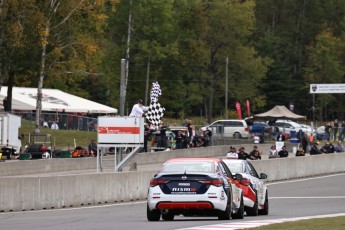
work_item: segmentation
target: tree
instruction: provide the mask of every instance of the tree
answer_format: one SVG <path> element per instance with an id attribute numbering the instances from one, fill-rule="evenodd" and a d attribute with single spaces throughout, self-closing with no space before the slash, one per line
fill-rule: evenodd
<path id="1" fill-rule="evenodd" d="M 35 123 L 36 127 L 35 131 L 39 133 L 40 123 L 40 117 L 42 106 L 42 89 L 44 80 L 47 76 L 54 78 L 64 76 L 66 83 L 73 84 L 78 77 L 79 80 L 96 70 L 96 65 L 100 59 L 96 55 L 99 45 L 94 35 L 101 33 L 107 18 L 103 13 L 104 1 L 90 0 L 80 0 L 76 1 L 70 0 L 66 1 L 58 0 L 51 0 L 44 3 L 37 4 L 44 18 L 38 26 L 41 39 L 40 45 L 41 47 L 41 61 L 39 75 Z"/>
<path id="2" fill-rule="evenodd" d="M 329 28 L 325 28 L 316 38 L 315 43 L 311 44 L 307 49 L 308 53 L 308 60 L 307 65 L 305 68 L 306 73 L 305 78 L 306 84 L 325 83 L 337 83 L 345 81 L 345 64 L 344 60 L 345 50 L 345 46 L 340 38 L 335 37 L 332 32 Z M 333 94 L 334 95 L 322 95 L 318 96 L 317 104 L 320 109 L 320 118 L 322 118 L 322 111 L 327 109 L 327 105 L 334 108 L 332 112 L 339 110 L 337 112 L 343 111 L 342 106 L 338 106 L 341 96 Z M 328 120 L 328 114 L 326 110 L 324 119 Z M 333 107 L 328 105 L 333 104 Z"/>

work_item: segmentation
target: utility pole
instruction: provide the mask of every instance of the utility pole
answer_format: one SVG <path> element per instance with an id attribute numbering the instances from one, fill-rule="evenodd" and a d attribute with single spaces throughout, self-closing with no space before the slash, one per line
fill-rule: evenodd
<path id="1" fill-rule="evenodd" d="M 121 59 L 121 74 L 120 91 L 120 116 L 124 116 L 124 109 L 126 93 L 126 83 L 125 79 L 126 75 L 125 71 L 126 69 L 126 61 L 125 59 Z"/>
<path id="2" fill-rule="evenodd" d="M 149 85 L 148 87 L 149 83 L 150 67 L 150 57 L 148 58 L 147 67 L 146 81 L 145 96 L 145 105 L 147 105 L 148 95 Z"/>
<path id="3" fill-rule="evenodd" d="M 225 71 L 226 75 L 225 90 L 225 119 L 228 119 L 228 56 L 226 59 L 226 67 Z"/>

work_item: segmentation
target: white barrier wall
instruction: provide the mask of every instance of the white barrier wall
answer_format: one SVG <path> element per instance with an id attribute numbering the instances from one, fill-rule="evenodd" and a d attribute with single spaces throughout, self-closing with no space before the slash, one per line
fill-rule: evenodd
<path id="1" fill-rule="evenodd" d="M 103 204 L 137 200 L 142 200 L 146 198 L 148 185 L 150 180 L 157 171 L 146 171 L 136 172 L 89 174 L 77 175 L 71 175 L 48 177 L 23 177 L 9 178 L 3 177 L 0 181 L 0 212 L 30 210 L 53 209 L 61 208 Z M 345 153 L 334 154 L 278 159 L 256 161 L 252 161 L 258 172 L 265 172 L 268 176 L 268 181 L 280 180 L 326 174 L 341 172 L 345 172 Z"/>
<path id="2" fill-rule="evenodd" d="M 40 174 L 56 172 L 62 172 L 94 169 L 96 173 L 97 166 L 96 163 L 96 158 L 84 157 L 86 158 L 57 158 L 51 159 L 29 160 L 11 160 L 0 163 L 0 177 L 7 176 L 14 176 L 32 174 Z M 144 153 L 138 153 L 131 161 L 143 165 L 147 164 L 162 163 L 169 159 L 177 157 L 218 157 L 225 156 L 229 149 L 229 146 L 213 146 L 205 148 L 195 148 L 167 151 Z M 267 155 L 271 144 L 263 144 L 258 147 Z M 254 144 L 245 144 L 243 145 L 249 153 L 252 149 Z M 113 155 L 103 158 L 114 159 Z M 234 145 L 237 149 L 239 146 Z"/>

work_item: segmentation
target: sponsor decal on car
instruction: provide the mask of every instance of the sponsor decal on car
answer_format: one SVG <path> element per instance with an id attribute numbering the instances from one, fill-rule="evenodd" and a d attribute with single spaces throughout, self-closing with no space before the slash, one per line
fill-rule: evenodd
<path id="1" fill-rule="evenodd" d="M 196 188 L 172 188 L 172 192 L 196 192 Z"/>
<path id="2" fill-rule="evenodd" d="M 224 197 L 225 194 L 223 190 L 221 193 L 220 201 L 221 200 L 225 200 L 225 195 Z"/>
<path id="3" fill-rule="evenodd" d="M 177 185 L 182 186 L 190 186 L 190 183 L 180 183 Z"/>

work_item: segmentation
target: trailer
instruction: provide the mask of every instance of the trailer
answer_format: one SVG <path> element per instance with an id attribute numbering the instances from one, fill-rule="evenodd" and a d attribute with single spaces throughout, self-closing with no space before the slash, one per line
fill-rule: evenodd
<path id="1" fill-rule="evenodd" d="M 6 112 L 1 112 L 0 115 L 0 145 L 2 156 L 2 157 L 6 156 L 8 158 L 6 159 L 11 159 L 13 154 L 18 153 L 20 152 L 21 148 L 21 141 L 18 134 L 19 133 L 19 129 L 21 126 L 21 117 L 16 115 L 11 114 Z"/>

